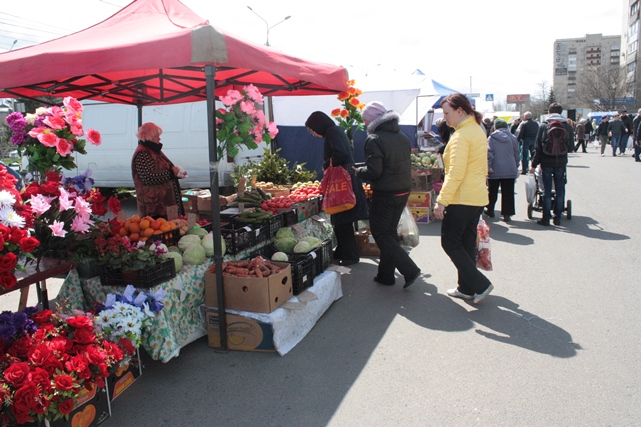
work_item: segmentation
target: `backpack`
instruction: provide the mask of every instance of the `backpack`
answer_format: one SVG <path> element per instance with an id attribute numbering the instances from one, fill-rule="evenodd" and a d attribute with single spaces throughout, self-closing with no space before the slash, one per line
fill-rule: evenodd
<path id="1" fill-rule="evenodd" d="M 542 143 L 542 150 L 545 155 L 555 156 L 566 155 L 568 152 L 568 146 L 566 142 L 567 134 L 562 122 L 558 121 L 549 121 L 547 131 Z"/>

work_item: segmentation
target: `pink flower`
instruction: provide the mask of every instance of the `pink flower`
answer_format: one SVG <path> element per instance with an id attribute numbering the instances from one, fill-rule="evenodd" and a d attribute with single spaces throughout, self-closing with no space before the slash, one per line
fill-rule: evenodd
<path id="1" fill-rule="evenodd" d="M 265 116 L 263 111 L 261 110 L 256 110 L 252 117 L 252 119 L 258 128 L 262 129 L 264 127 L 265 123 Z"/>
<path id="2" fill-rule="evenodd" d="M 277 123 L 271 122 L 267 125 L 267 129 L 271 138 L 275 138 L 279 131 L 276 124 Z"/>
<path id="3" fill-rule="evenodd" d="M 59 222 L 61 221 L 54 220 L 53 224 L 48 227 L 52 230 L 52 235 L 58 237 L 65 237 L 67 233 L 67 232 L 64 228 L 64 222 Z"/>
<path id="4" fill-rule="evenodd" d="M 79 122 L 76 124 L 71 124 L 70 126 L 70 130 L 73 135 L 79 137 L 83 136 L 84 132 L 81 124 Z"/>
<path id="5" fill-rule="evenodd" d="M 88 202 L 81 197 L 77 197 L 75 200 L 75 204 L 74 208 L 77 214 L 81 216 L 84 215 L 88 216 L 91 212 L 91 209 Z"/>
<path id="6" fill-rule="evenodd" d="M 28 133 L 30 137 L 35 138 L 39 138 L 37 137 L 47 129 L 43 127 L 42 127 L 33 127 Z"/>
<path id="7" fill-rule="evenodd" d="M 67 140 L 63 138 L 58 138 L 58 142 L 56 146 L 56 149 L 57 153 L 64 157 L 68 156 L 73 150 L 73 144 L 71 143 Z"/>
<path id="8" fill-rule="evenodd" d="M 260 92 L 255 86 L 250 84 L 244 87 L 244 90 L 248 97 L 254 102 L 262 105 L 263 103 L 263 96 Z"/>
<path id="9" fill-rule="evenodd" d="M 82 113 L 83 111 L 83 105 L 76 99 L 72 97 L 67 97 L 63 99 L 63 104 L 67 109 L 72 111 L 76 113 Z"/>
<path id="10" fill-rule="evenodd" d="M 250 114 L 254 113 L 255 109 L 253 102 L 241 101 L 240 104 L 240 110 L 246 114 Z"/>
<path id="11" fill-rule="evenodd" d="M 227 96 L 224 96 L 220 97 L 220 101 L 226 106 L 230 106 L 236 104 L 239 100 L 243 99 L 243 96 L 239 91 L 235 90 L 230 90 L 227 92 Z"/>
<path id="12" fill-rule="evenodd" d="M 93 221 L 89 220 L 89 218 L 78 215 L 78 216 L 74 217 L 73 222 L 72 220 L 71 230 L 77 232 L 83 233 L 87 233 L 89 230 L 90 225 L 92 225 Z"/>
<path id="13" fill-rule="evenodd" d="M 97 131 L 93 129 L 89 128 L 87 132 L 87 138 L 92 145 L 99 146 L 101 143 L 101 134 Z"/>
<path id="14" fill-rule="evenodd" d="M 62 129 L 66 127 L 66 123 L 64 119 L 60 116 L 48 116 L 42 121 L 51 128 L 57 130 Z"/>
<path id="15" fill-rule="evenodd" d="M 59 138 L 48 130 L 45 130 L 37 136 L 37 139 L 44 145 L 48 147 L 56 147 L 58 143 Z"/>
<path id="16" fill-rule="evenodd" d="M 49 202 L 51 201 L 46 197 L 40 194 L 35 194 L 30 199 L 31 209 L 36 215 L 40 215 L 44 213 L 49 210 L 51 206 Z"/>
<path id="17" fill-rule="evenodd" d="M 254 127 L 250 132 L 253 136 L 255 142 L 257 143 L 261 143 L 263 140 L 263 135 L 262 131 L 258 128 Z"/>
<path id="18" fill-rule="evenodd" d="M 60 194 L 59 199 L 60 209 L 61 211 L 65 211 L 73 207 L 73 203 L 70 199 L 70 193 L 66 191 L 63 187 L 60 187 Z"/>

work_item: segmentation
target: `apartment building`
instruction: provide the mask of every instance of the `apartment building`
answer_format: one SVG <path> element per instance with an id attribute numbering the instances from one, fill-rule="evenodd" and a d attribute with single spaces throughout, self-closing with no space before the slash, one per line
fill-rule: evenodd
<path id="1" fill-rule="evenodd" d="M 623 0 L 623 34 L 622 38 L 623 46 L 623 61 L 622 65 L 626 67 L 626 96 L 632 97 L 636 100 L 641 99 L 641 76 L 638 69 L 641 52 L 639 48 L 639 34 L 641 14 L 641 0 Z M 635 102 L 635 106 L 640 104 Z M 635 107 L 632 111 L 636 111 Z"/>

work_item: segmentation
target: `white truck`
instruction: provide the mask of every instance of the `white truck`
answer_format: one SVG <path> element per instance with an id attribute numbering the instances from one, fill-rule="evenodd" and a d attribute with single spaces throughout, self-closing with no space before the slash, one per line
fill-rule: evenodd
<path id="1" fill-rule="evenodd" d="M 102 143 L 99 147 L 87 143 L 87 155 L 76 155 L 76 161 L 79 174 L 90 168 L 97 187 L 117 187 L 134 188 L 131 170 L 131 160 L 138 141 L 135 135 L 138 129 L 137 110 L 135 106 L 84 101 L 83 124 L 84 129 L 92 128 L 100 132 L 102 137 Z M 143 122 L 154 122 L 163 129 L 161 140 L 163 151 L 174 164 L 183 167 L 188 173 L 188 177 L 181 180 L 181 188 L 210 188 L 209 151 L 207 136 L 206 102 L 201 102 L 143 107 Z M 233 170 L 233 163 L 228 164 L 224 158 L 219 169 L 219 185 L 231 185 L 229 175 Z M 238 163 L 243 162 L 248 158 L 257 158 L 263 154 L 263 143 L 258 149 L 242 151 L 234 160 Z"/>

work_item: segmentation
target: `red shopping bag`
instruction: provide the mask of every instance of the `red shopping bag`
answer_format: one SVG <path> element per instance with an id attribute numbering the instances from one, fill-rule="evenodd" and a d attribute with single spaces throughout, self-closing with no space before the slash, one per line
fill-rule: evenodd
<path id="1" fill-rule="evenodd" d="M 325 171 L 321 185 L 321 192 L 323 195 L 322 209 L 329 214 L 335 214 L 352 209 L 356 205 L 356 200 L 350 176 L 346 169 L 342 167 L 333 167 L 330 159 L 330 165 Z"/>

